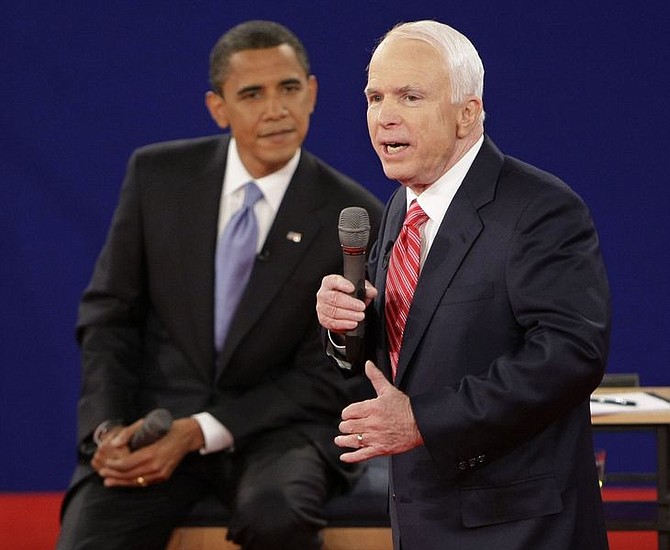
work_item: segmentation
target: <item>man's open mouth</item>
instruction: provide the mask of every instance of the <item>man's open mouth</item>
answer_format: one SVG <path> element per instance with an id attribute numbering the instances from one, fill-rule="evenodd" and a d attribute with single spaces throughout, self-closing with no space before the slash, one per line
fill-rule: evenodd
<path id="1" fill-rule="evenodd" d="M 383 144 L 384 151 L 390 155 L 396 154 L 410 146 L 406 143 L 390 142 L 392 143 L 387 143 Z"/>

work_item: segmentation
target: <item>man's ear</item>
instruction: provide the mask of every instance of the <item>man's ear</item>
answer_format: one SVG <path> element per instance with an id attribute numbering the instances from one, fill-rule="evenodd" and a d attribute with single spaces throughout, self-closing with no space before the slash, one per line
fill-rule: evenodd
<path id="1" fill-rule="evenodd" d="M 483 108 L 482 99 L 471 95 L 464 103 L 460 110 L 457 130 L 459 138 L 463 138 L 468 136 L 472 130 L 479 127 L 481 123 L 480 118 Z"/>
<path id="2" fill-rule="evenodd" d="M 224 98 L 218 94 L 210 90 L 205 94 L 205 103 L 211 117 L 218 126 L 222 129 L 226 129 L 229 125 L 227 114 L 226 105 Z"/>
<path id="3" fill-rule="evenodd" d="M 311 103 L 311 107 L 310 114 L 313 113 L 316 103 L 318 92 L 318 82 L 315 75 L 309 75 L 308 79 L 309 95 Z"/>

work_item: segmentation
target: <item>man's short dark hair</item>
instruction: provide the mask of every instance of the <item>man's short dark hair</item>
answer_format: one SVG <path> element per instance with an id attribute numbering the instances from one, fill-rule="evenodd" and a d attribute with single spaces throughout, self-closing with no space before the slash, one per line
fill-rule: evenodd
<path id="1" fill-rule="evenodd" d="M 306 75 L 310 75 L 310 66 L 307 53 L 302 43 L 293 32 L 284 26 L 276 22 L 260 20 L 254 20 L 242 23 L 232 28 L 220 37 L 210 54 L 209 80 L 212 90 L 220 92 L 228 73 L 230 57 L 235 53 L 244 50 L 273 48 L 285 44 L 292 47 Z"/>

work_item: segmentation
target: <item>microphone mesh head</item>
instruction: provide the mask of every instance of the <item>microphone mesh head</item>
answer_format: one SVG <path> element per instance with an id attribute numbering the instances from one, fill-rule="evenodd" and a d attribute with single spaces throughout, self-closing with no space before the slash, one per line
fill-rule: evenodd
<path id="1" fill-rule="evenodd" d="M 342 247 L 353 248 L 366 248 L 369 240 L 370 232 L 370 225 L 368 213 L 364 208 L 355 206 L 343 209 L 340 214 L 338 227 L 339 239 Z"/>

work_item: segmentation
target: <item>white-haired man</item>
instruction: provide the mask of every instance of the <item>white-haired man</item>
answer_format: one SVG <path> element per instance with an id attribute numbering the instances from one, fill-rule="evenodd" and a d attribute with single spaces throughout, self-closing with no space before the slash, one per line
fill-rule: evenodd
<path id="1" fill-rule="evenodd" d="M 325 277 L 316 298 L 320 323 L 331 332 L 330 342 L 365 319 L 369 348 L 365 371 L 377 392 L 377 398 L 345 407 L 336 444 L 350 449 L 340 458 L 354 463 L 380 455 L 391 455 L 391 515 L 396 549 L 596 550 L 608 548 L 593 454 L 588 397 L 603 375 L 609 345 L 610 305 L 608 284 L 595 228 L 586 205 L 568 186 L 554 176 L 501 153 L 483 130 L 483 67 L 476 49 L 464 35 L 434 20 L 402 24 L 388 32 L 372 55 L 366 89 L 369 134 L 387 176 L 402 183 L 387 204 L 377 242 L 370 258 L 366 301 L 351 297 L 353 286 L 338 274 Z M 329 344 L 332 355 L 343 351 Z"/>

